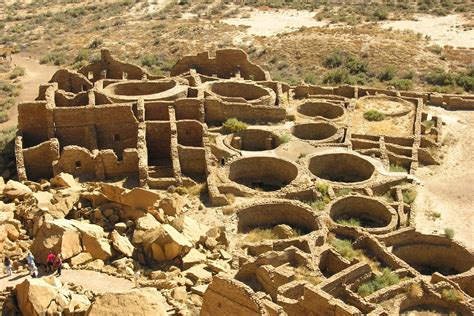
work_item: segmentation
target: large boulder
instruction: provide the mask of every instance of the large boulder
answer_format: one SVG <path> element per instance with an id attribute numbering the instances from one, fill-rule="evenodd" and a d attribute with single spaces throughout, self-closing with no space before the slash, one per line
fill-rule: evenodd
<path id="1" fill-rule="evenodd" d="M 51 250 L 55 253 L 61 253 L 64 259 L 70 258 L 82 252 L 83 250 L 81 242 L 81 235 L 77 228 L 72 224 L 73 220 L 59 219 L 49 221 L 45 221 L 41 226 L 33 241 L 31 250 L 34 255 L 37 262 L 45 264 L 48 252 Z"/>
<path id="2" fill-rule="evenodd" d="M 67 289 L 63 288 L 58 278 L 51 276 L 38 279 L 26 279 L 21 283 L 16 286 L 16 297 L 19 308 L 23 315 L 29 315 L 33 316 L 42 315 L 51 315 L 64 313 L 65 315 L 78 314 L 84 313 L 89 308 L 90 302 L 86 296 L 73 293 Z"/>
<path id="3" fill-rule="evenodd" d="M 161 195 L 155 191 L 142 188 L 136 188 L 129 190 L 114 185 L 102 183 L 101 186 L 101 192 L 108 200 L 129 206 L 134 209 L 138 209 L 147 210 L 147 208 L 152 206 L 161 199 Z"/>
<path id="4" fill-rule="evenodd" d="M 137 316 L 142 315 L 146 316 L 150 315 L 163 316 L 167 315 L 167 311 L 169 307 L 164 297 L 154 288 L 141 288 L 124 292 L 106 293 L 100 296 L 90 307 L 87 315 L 92 316 L 99 316 L 106 315 L 115 316 L 130 315 Z"/>
<path id="5" fill-rule="evenodd" d="M 193 246 L 189 239 L 179 232 L 172 226 L 167 224 L 165 224 L 158 228 L 147 232 L 143 238 L 143 242 L 146 253 L 155 260 L 158 261 L 172 260 L 179 256 L 184 256 Z"/>
<path id="6" fill-rule="evenodd" d="M 96 225 L 80 222 L 74 221 L 73 224 L 81 233 L 81 239 L 83 247 L 86 252 L 90 253 L 93 259 L 98 259 L 106 261 L 112 256 L 112 248 L 109 240 L 105 237 L 105 233 L 102 227 Z"/>

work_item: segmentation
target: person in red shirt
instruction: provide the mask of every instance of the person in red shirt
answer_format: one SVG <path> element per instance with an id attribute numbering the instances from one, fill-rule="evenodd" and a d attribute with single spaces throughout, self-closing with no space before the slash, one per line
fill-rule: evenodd
<path id="1" fill-rule="evenodd" d="M 55 262 L 56 258 L 55 254 L 51 251 L 48 252 L 47 261 L 47 272 L 52 272 L 54 271 L 54 267 L 53 266 Z"/>

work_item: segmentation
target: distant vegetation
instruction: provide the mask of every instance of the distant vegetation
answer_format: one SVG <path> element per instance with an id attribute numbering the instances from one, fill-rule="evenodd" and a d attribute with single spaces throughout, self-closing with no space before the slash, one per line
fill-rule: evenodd
<path id="1" fill-rule="evenodd" d="M 247 128 L 247 124 L 235 118 L 229 118 L 224 122 L 222 127 L 225 133 L 236 133 L 244 130 Z"/>

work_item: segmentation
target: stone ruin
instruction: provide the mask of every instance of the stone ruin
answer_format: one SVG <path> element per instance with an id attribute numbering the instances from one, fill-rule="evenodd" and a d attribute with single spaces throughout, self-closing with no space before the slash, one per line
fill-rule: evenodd
<path id="1" fill-rule="evenodd" d="M 474 252 L 448 237 L 422 234 L 415 231 L 413 201 L 410 197 L 416 184 L 412 173 L 421 165 L 439 164 L 435 151 L 441 144 L 442 120 L 427 112 L 426 105 L 439 106 L 451 110 L 474 108 L 474 96 L 387 90 L 353 86 L 326 87 L 310 85 L 291 86 L 271 79 L 269 73 L 250 61 L 244 51 L 230 49 L 184 57 L 172 68 L 170 77 L 154 76 L 140 67 L 117 60 L 104 48 L 100 60 L 75 71 L 64 69 L 57 71 L 48 83 L 40 86 L 37 100 L 19 105 L 18 134 L 15 143 L 18 178 L 25 184 L 8 182 L 2 190 L 24 213 L 3 220 L 11 226 L 7 235 L 15 235 L 15 228 L 27 230 L 32 240 L 32 251 L 43 259 L 47 241 L 54 237 L 53 249 L 62 251 L 68 264 L 109 272 L 120 265 L 129 279 L 137 267 L 155 267 L 148 280 L 142 280 L 142 286 L 158 288 L 175 308 L 172 288 L 179 285 L 202 298 L 194 312 L 203 315 L 388 315 L 428 311 L 470 316 L 474 310 Z M 67 173 L 90 186 L 80 192 L 51 190 L 55 203 L 40 203 L 49 187 L 60 182 L 70 188 L 77 186 Z M 380 276 L 387 268 L 398 281 L 364 294 L 359 288 Z M 217 210 L 219 227 L 206 227 L 189 211 L 194 207 L 205 214 Z M 171 261 L 177 257 L 183 257 L 182 271 L 160 272 L 155 263 Z M 186 192 L 199 185 L 207 187 L 196 205 L 174 192 Z M 225 131 L 222 124 L 231 117 L 250 124 L 247 128 L 231 133 Z M 377 110 L 386 116 L 383 122 L 366 121 L 363 116 L 367 110 Z M 30 216 L 21 203 L 33 195 L 37 213 Z M 349 255 L 336 245 L 345 242 L 354 253 Z M 93 303 L 87 312 L 107 310 Z M 171 283 L 169 277 L 182 278 L 184 283 Z M 391 165 L 407 172 L 390 172 Z M 454 300 L 448 293 L 458 293 Z M 170 312 L 174 307 L 161 308 Z"/>

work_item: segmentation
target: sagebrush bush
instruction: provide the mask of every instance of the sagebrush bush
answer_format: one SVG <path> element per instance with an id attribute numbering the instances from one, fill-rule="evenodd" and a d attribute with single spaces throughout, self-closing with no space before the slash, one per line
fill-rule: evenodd
<path id="1" fill-rule="evenodd" d="M 445 228 L 444 230 L 445 236 L 449 238 L 449 239 L 453 239 L 455 234 L 455 233 L 454 229 L 450 228 Z"/>
<path id="2" fill-rule="evenodd" d="M 334 238 L 330 240 L 330 244 L 335 248 L 335 250 L 345 258 L 349 260 L 353 260 L 355 258 L 360 254 L 354 249 L 350 240 Z"/>
<path id="3" fill-rule="evenodd" d="M 395 78 L 395 77 L 397 73 L 397 69 L 395 67 L 391 66 L 389 66 L 382 70 L 377 76 L 377 78 L 381 81 L 389 81 Z"/>
<path id="4" fill-rule="evenodd" d="M 234 133 L 242 131 L 246 129 L 247 129 L 248 125 L 245 123 L 235 118 L 228 118 L 224 123 L 222 127 L 223 127 L 224 132 L 229 133 Z"/>
<path id="5" fill-rule="evenodd" d="M 385 114 L 382 113 L 376 110 L 370 110 L 366 112 L 365 112 L 363 116 L 366 120 L 371 121 L 383 121 L 385 118 Z"/>
<path id="6" fill-rule="evenodd" d="M 459 290 L 455 289 L 443 289 L 441 294 L 444 299 L 450 301 L 460 302 L 464 300 L 464 296 Z"/>
<path id="7" fill-rule="evenodd" d="M 401 281 L 396 273 L 392 272 L 390 268 L 383 268 L 381 274 L 375 276 L 373 280 L 364 283 L 360 285 L 357 292 L 363 297 L 367 296 L 371 294 L 376 291 L 392 285 L 398 284 Z"/>
<path id="8" fill-rule="evenodd" d="M 402 90 L 404 91 L 413 89 L 413 83 L 411 79 L 394 79 L 390 81 L 390 85 L 394 86 L 397 90 Z"/>
<path id="9" fill-rule="evenodd" d="M 14 79 L 18 77 L 23 76 L 25 73 L 25 69 L 23 67 L 19 66 L 15 66 L 11 73 L 9 75 L 9 79 L 13 80 Z"/>

